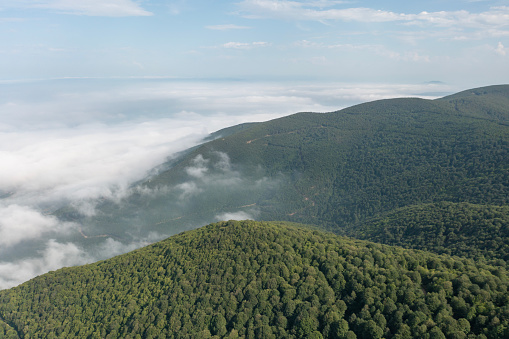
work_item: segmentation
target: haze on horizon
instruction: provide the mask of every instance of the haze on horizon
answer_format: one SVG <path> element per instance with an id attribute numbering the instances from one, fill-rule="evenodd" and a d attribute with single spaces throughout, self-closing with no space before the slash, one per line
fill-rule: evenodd
<path id="1" fill-rule="evenodd" d="M 0 8 L 0 288 L 7 288 L 50 270 L 92 261 L 130 250 L 170 235 L 147 232 L 125 244 L 109 236 L 99 240 L 94 248 L 84 248 L 72 238 L 81 226 L 59 220 L 47 212 L 69 203 L 93 214 L 93 199 L 120 199 L 128 194 L 132 183 L 145 178 L 153 169 L 179 152 L 195 145 L 211 132 L 243 122 L 267 120 L 302 111 L 327 112 L 362 102 L 393 97 L 418 96 L 430 99 L 469 88 L 504 83 L 509 79 L 509 3 L 505 1 L 433 1 L 424 3 L 357 1 L 284 1 L 256 0 L 208 2 L 204 1 L 56 0 L 3 0 Z M 248 217 L 232 211 L 223 211 L 218 217 Z"/>

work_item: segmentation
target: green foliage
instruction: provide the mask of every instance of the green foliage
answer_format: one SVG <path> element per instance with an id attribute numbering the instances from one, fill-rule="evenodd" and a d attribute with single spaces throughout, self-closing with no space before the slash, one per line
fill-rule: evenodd
<path id="1" fill-rule="evenodd" d="M 17 332 L 11 326 L 6 323 L 0 318 L 0 339 L 18 339 L 19 337 Z"/>
<path id="2" fill-rule="evenodd" d="M 174 234 L 200 224 L 225 211 L 244 211 L 260 220 L 283 220 L 316 225 L 338 233 L 351 226 L 403 207 L 447 201 L 451 202 L 503 206 L 509 204 L 509 86 L 493 86 L 464 92 L 437 100 L 408 98 L 374 101 L 330 113 L 300 113 L 263 123 L 243 124 L 214 133 L 215 139 L 188 151 L 160 168 L 159 172 L 133 190 L 134 194 L 120 204 L 106 200 L 99 202 L 96 216 L 86 219 L 70 207 L 57 213 L 60 218 L 82 222 L 91 233 L 130 237 L 125 234 L 126 225 L 143 226 L 144 230 L 167 234 Z M 203 157 L 206 180 L 193 180 L 186 170 L 195 165 L 196 157 Z M 221 172 L 220 155 L 228 154 L 232 170 L 226 174 Z M 185 196 L 182 204 L 182 187 L 195 187 L 200 194 Z M 149 188 L 154 194 L 144 194 Z M 82 241 L 87 243 L 94 241 L 90 238 Z"/>
<path id="3" fill-rule="evenodd" d="M 91 265 L 63 269 L 41 276 L 10 290 L 0 291 L 0 317 L 24 338 L 72 337 L 87 338 L 181 338 L 234 337 L 255 338 L 402 338 L 481 337 L 500 338 L 509 336 L 509 276 L 503 267 L 496 267 L 468 259 L 455 258 L 350 239 L 311 229 L 300 228 L 283 223 L 268 223 L 249 221 L 229 221 L 206 226 L 200 229 L 186 232 L 139 250 Z"/>
<path id="4" fill-rule="evenodd" d="M 503 259 L 496 262 L 500 265 L 504 265 L 509 258 L 509 206 L 477 205 L 466 203 L 456 203 L 443 202 L 431 204 L 424 204 L 402 208 L 350 228 L 348 235 L 358 238 L 393 245 L 430 251 L 437 253 L 469 257 L 480 259 Z"/>
<path id="5" fill-rule="evenodd" d="M 478 204 L 505 205 L 509 203 L 509 124 L 509 86 L 495 86 L 462 93 L 438 100 L 430 100 L 406 98 L 376 101 L 325 114 L 301 113 L 262 123 L 243 125 L 224 131 L 224 136 L 201 146 L 181 159 L 177 165 L 155 177 L 147 185 L 151 187 L 179 184 L 187 166 L 199 155 L 212 159 L 217 151 L 227 153 L 235 167 L 248 180 L 261 180 L 265 178 L 277 178 L 279 185 L 271 191 L 255 192 L 249 190 L 235 195 L 236 206 L 257 205 L 262 220 L 285 220 L 319 225 L 333 231 L 340 232 L 343 227 L 359 223 L 367 219 L 405 206 L 444 201 Z M 215 210 L 235 205 L 223 202 L 225 194 L 220 194 L 220 199 L 200 200 L 201 210 Z"/>

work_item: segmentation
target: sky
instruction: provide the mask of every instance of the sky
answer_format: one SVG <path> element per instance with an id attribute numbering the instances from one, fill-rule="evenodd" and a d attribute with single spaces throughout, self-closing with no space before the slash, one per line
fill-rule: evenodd
<path id="1" fill-rule="evenodd" d="M 406 1 L 336 1 L 332 0 L 304 1 L 245 0 L 240 1 L 146 0 L 1 0 L 0 8 L 0 78 L 4 80 L 65 77 L 114 77 L 157 76 L 195 78 L 230 78 L 276 80 L 321 80 L 348 82 L 410 82 L 439 81 L 470 86 L 506 83 L 509 73 L 509 1 L 458 0 Z"/>
<path id="2" fill-rule="evenodd" d="M 509 82 L 509 1 L 333 1 L 281 1 L 259 0 L 229 1 L 157 0 L 0 0 L 0 289 L 12 287 L 37 275 L 63 267 L 91 262 L 131 250 L 171 235 L 170 231 L 140 232 L 123 242 L 112 236 L 97 237 L 89 247 L 82 240 L 86 225 L 59 219 L 53 212 L 64 206 L 76 206 L 83 215 L 94 215 L 97 201 L 111 200 L 117 203 L 133 193 L 133 183 L 146 178 L 154 169 L 180 152 L 201 142 L 209 133 L 243 122 L 264 121 L 298 112 L 329 112 L 363 102 L 387 98 L 415 96 L 431 99 L 470 88 Z M 232 186 L 231 181 L 254 190 L 242 175 L 231 170 L 227 154 L 220 154 L 216 164 L 212 159 L 198 159 L 195 168 L 188 168 L 189 180 L 182 187 L 162 188 L 155 195 L 173 189 L 178 194 L 216 190 L 221 183 Z M 221 219 L 254 217 L 257 211 L 229 210 L 219 212 L 195 227 Z M 206 172 L 205 163 L 219 170 L 215 177 L 199 177 Z M 126 225 L 125 233 L 134 234 L 133 229 Z"/>

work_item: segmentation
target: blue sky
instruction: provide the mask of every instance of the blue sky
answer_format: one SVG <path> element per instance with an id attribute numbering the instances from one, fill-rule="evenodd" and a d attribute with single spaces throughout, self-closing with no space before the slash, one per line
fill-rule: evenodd
<path id="1" fill-rule="evenodd" d="M 407 82 L 439 81 L 470 86 L 506 83 L 509 75 L 509 1 L 464 1 L 452 0 L 430 1 L 283 1 L 261 0 L 228 1 L 94 0 L 3 0 L 0 4 L 0 80 L 37 78 L 80 77 L 125 77 L 158 76 L 196 78 L 233 78 L 263 80 L 299 80 L 377 82 Z"/>

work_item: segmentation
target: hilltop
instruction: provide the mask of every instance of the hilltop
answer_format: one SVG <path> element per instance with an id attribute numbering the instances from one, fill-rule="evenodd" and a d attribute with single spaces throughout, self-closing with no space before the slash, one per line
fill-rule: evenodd
<path id="1" fill-rule="evenodd" d="M 503 337 L 508 335 L 509 307 L 507 292 L 509 277 L 505 269 L 471 261 L 350 239 L 324 232 L 279 222 L 228 221 L 209 225 L 200 229 L 186 232 L 133 252 L 90 265 L 63 269 L 43 275 L 12 289 L 0 292 L 0 330 L 7 328 L 8 337 L 41 338 L 63 337 L 96 338 L 204 338 L 208 337 L 283 338 L 389 338 L 412 337 L 426 338 L 455 337 Z"/>

